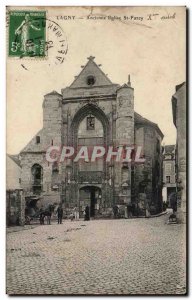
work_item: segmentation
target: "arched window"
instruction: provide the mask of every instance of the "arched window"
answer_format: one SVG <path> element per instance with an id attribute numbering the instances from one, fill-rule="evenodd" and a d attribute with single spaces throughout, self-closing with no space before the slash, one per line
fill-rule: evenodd
<path id="1" fill-rule="evenodd" d="M 58 185 L 59 181 L 59 167 L 57 162 L 54 162 L 52 166 L 52 188 L 53 190 L 53 186 Z"/>
<path id="2" fill-rule="evenodd" d="M 121 179 L 122 183 L 128 183 L 129 179 L 129 170 L 127 166 L 123 166 L 121 172 L 122 170 L 121 175 Z"/>
<path id="3" fill-rule="evenodd" d="M 54 162 L 52 166 L 52 174 L 60 172 L 59 171 L 58 163 L 56 162 Z"/>
<path id="4" fill-rule="evenodd" d="M 40 194 L 42 190 L 43 176 L 43 168 L 38 164 L 34 164 L 31 169 L 32 179 L 32 190 L 34 194 Z"/>

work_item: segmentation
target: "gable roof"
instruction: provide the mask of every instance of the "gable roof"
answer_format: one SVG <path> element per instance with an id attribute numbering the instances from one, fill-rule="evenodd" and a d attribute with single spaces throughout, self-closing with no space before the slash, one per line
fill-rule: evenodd
<path id="1" fill-rule="evenodd" d="M 45 151 L 45 150 L 44 146 L 42 142 L 37 144 L 36 141 L 36 136 L 40 136 L 40 139 L 42 139 L 43 135 L 43 129 L 41 129 L 41 130 L 37 132 L 29 142 L 20 152 L 20 154 L 24 152 L 38 152 Z"/>
<path id="2" fill-rule="evenodd" d="M 178 85 L 176 85 L 175 90 L 176 88 L 176 93 L 182 86 L 186 85 L 186 82 L 184 82 Z"/>
<path id="3" fill-rule="evenodd" d="M 56 91 L 54 89 L 53 91 L 43 96 L 46 96 L 44 97 L 54 95 L 61 96 L 61 97 L 63 96 Z"/>
<path id="4" fill-rule="evenodd" d="M 88 76 L 93 76 L 95 79 L 96 80 L 94 86 L 100 86 L 113 85 L 113 84 L 107 76 L 94 61 L 94 57 L 90 56 L 87 63 L 83 68 L 79 74 L 72 83 L 69 88 L 75 88 L 88 87 L 86 80 Z"/>
<path id="5" fill-rule="evenodd" d="M 151 126 L 157 129 L 157 130 L 163 139 L 164 136 L 158 125 L 158 124 L 155 123 L 143 117 L 139 114 L 135 112 L 134 111 L 134 115 L 135 123 L 138 124 L 142 124 L 146 125 Z"/>
<path id="6" fill-rule="evenodd" d="M 12 155 L 8 154 L 6 155 L 14 161 L 14 163 L 15 163 L 20 167 L 21 167 L 21 163 L 19 157 L 19 155 Z"/>

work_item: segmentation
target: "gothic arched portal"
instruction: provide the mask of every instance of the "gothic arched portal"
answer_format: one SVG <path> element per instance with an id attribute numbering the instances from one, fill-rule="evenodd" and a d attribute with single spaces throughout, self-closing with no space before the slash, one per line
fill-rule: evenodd
<path id="1" fill-rule="evenodd" d="M 78 110 L 73 119 L 71 125 L 71 144 L 76 150 L 80 146 L 87 146 L 91 147 L 99 145 L 106 147 L 109 145 L 110 129 L 109 122 L 107 117 L 103 111 L 97 106 L 93 104 L 88 104 Z M 97 183 L 101 183 L 101 180 L 106 177 L 107 171 L 106 163 L 103 159 L 103 163 L 96 162 L 94 167 L 94 163 L 90 163 L 88 167 L 85 162 L 83 167 L 78 163 L 72 163 L 72 166 L 74 179 L 78 179 L 78 182 L 84 183 L 83 182 L 88 180 L 89 183 L 100 181 Z M 90 122 L 90 128 L 85 128 L 85 126 L 89 126 L 89 124 L 82 126 L 82 122 L 86 122 L 90 117 L 91 124 Z M 99 134 L 98 136 L 95 134 L 94 125 L 99 129 Z"/>
<path id="2" fill-rule="evenodd" d="M 109 131 L 110 131 L 109 121 L 102 109 L 97 106 L 93 104 L 88 104 L 84 106 L 77 111 L 72 121 L 71 126 L 71 145 L 75 146 L 73 147 L 77 146 L 77 136 L 79 125 L 84 118 L 90 114 L 94 116 L 99 120 L 100 120 L 103 126 L 104 134 L 104 144 L 107 145 L 109 144 Z"/>

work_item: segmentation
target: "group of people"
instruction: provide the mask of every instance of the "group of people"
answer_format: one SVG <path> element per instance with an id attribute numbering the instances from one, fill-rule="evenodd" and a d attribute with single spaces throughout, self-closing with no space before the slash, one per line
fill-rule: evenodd
<path id="1" fill-rule="evenodd" d="M 52 224 L 51 223 L 51 218 L 53 211 L 54 210 L 49 207 L 48 209 L 44 210 L 41 208 L 39 212 L 39 215 L 40 225 L 44 225 L 45 223 L 45 218 L 46 216 L 47 224 L 48 225 Z M 58 224 L 62 224 L 63 213 L 63 209 L 61 203 L 58 207 L 56 212 L 57 216 Z"/>
<path id="2" fill-rule="evenodd" d="M 77 207 L 75 206 L 72 210 L 70 216 L 71 221 L 75 220 L 79 220 L 79 212 Z"/>
<path id="3" fill-rule="evenodd" d="M 115 219 L 120 218 L 121 218 L 122 213 L 126 219 L 127 218 L 131 218 L 134 214 L 134 208 L 133 204 L 129 203 L 131 204 L 128 204 L 128 205 L 124 207 L 124 209 L 123 213 L 120 210 L 118 206 L 118 205 L 113 206 L 113 215 Z"/>
<path id="4" fill-rule="evenodd" d="M 47 221 L 47 225 L 50 225 L 51 223 L 51 218 L 53 211 L 50 210 L 52 209 L 44 210 L 41 207 L 39 215 L 40 224 L 43 225 L 44 225 L 45 221 L 45 217 Z M 60 204 L 57 209 L 56 212 L 58 224 L 62 224 L 63 215 L 63 211 L 62 204 Z M 79 211 L 76 205 L 72 210 L 71 213 L 69 217 L 71 220 L 71 221 L 75 220 L 79 220 Z M 85 221 L 89 221 L 90 219 L 90 210 L 88 204 L 85 208 L 84 213 L 83 211 Z"/>
<path id="5" fill-rule="evenodd" d="M 79 220 L 79 212 L 77 207 L 75 207 L 72 211 L 70 217 L 71 221 L 75 220 Z M 85 221 L 89 221 L 90 219 L 90 209 L 88 205 L 87 205 L 84 210 L 83 212 L 84 218 Z"/>
<path id="6" fill-rule="evenodd" d="M 134 207 L 131 203 L 124 207 L 124 211 L 122 212 L 118 205 L 114 205 L 113 208 L 113 215 L 115 219 L 120 218 L 122 217 L 122 213 L 123 214 L 125 218 L 131 218 L 134 214 Z M 43 210 L 41 207 L 39 216 L 40 224 L 43 225 L 44 225 L 44 221 L 46 216 L 47 224 L 48 225 L 52 224 L 51 223 L 51 217 L 54 210 L 50 208 L 46 210 Z M 75 221 L 79 220 L 79 211 L 76 205 L 72 210 L 69 216 L 70 221 L 77 220 Z M 58 224 L 62 224 L 63 215 L 63 211 L 62 204 L 60 204 L 57 209 L 56 212 Z M 85 222 L 90 220 L 90 207 L 87 205 L 84 210 L 83 213 Z M 149 210 L 149 206 L 146 206 L 146 217 L 149 217 L 150 215 Z"/>
<path id="7" fill-rule="evenodd" d="M 47 224 L 48 225 L 52 224 L 51 223 L 51 217 L 53 212 L 50 208 L 46 210 L 43 210 L 41 207 L 39 216 L 40 224 L 43 225 L 44 225 L 44 221 L 46 216 Z M 79 211 L 76 205 L 72 210 L 69 216 L 70 221 L 77 220 L 75 221 L 79 220 Z M 56 212 L 58 224 L 62 224 L 63 215 L 63 211 L 62 204 L 60 204 L 57 209 Z M 133 209 L 132 204 L 128 204 L 125 208 L 124 214 L 125 216 L 125 218 L 131 218 L 133 215 Z M 84 210 L 83 213 L 84 217 L 84 221 L 89 221 L 90 219 L 90 207 L 87 205 Z M 121 213 L 119 208 L 116 204 L 113 208 L 113 214 L 115 219 L 120 218 L 121 218 Z"/>

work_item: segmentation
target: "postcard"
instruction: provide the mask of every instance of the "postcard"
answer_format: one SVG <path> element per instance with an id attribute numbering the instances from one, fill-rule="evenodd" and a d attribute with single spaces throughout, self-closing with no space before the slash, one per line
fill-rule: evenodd
<path id="1" fill-rule="evenodd" d="M 186 170 L 187 156 L 186 47 L 186 30 L 187 10 L 185 6 L 90 7 L 8 6 L 6 11 L 7 71 L 7 142 L 6 159 L 7 163 L 6 210 L 7 229 L 6 240 L 6 294 L 14 295 L 187 295 L 187 281 L 186 235 L 187 217 L 187 174 Z"/>

